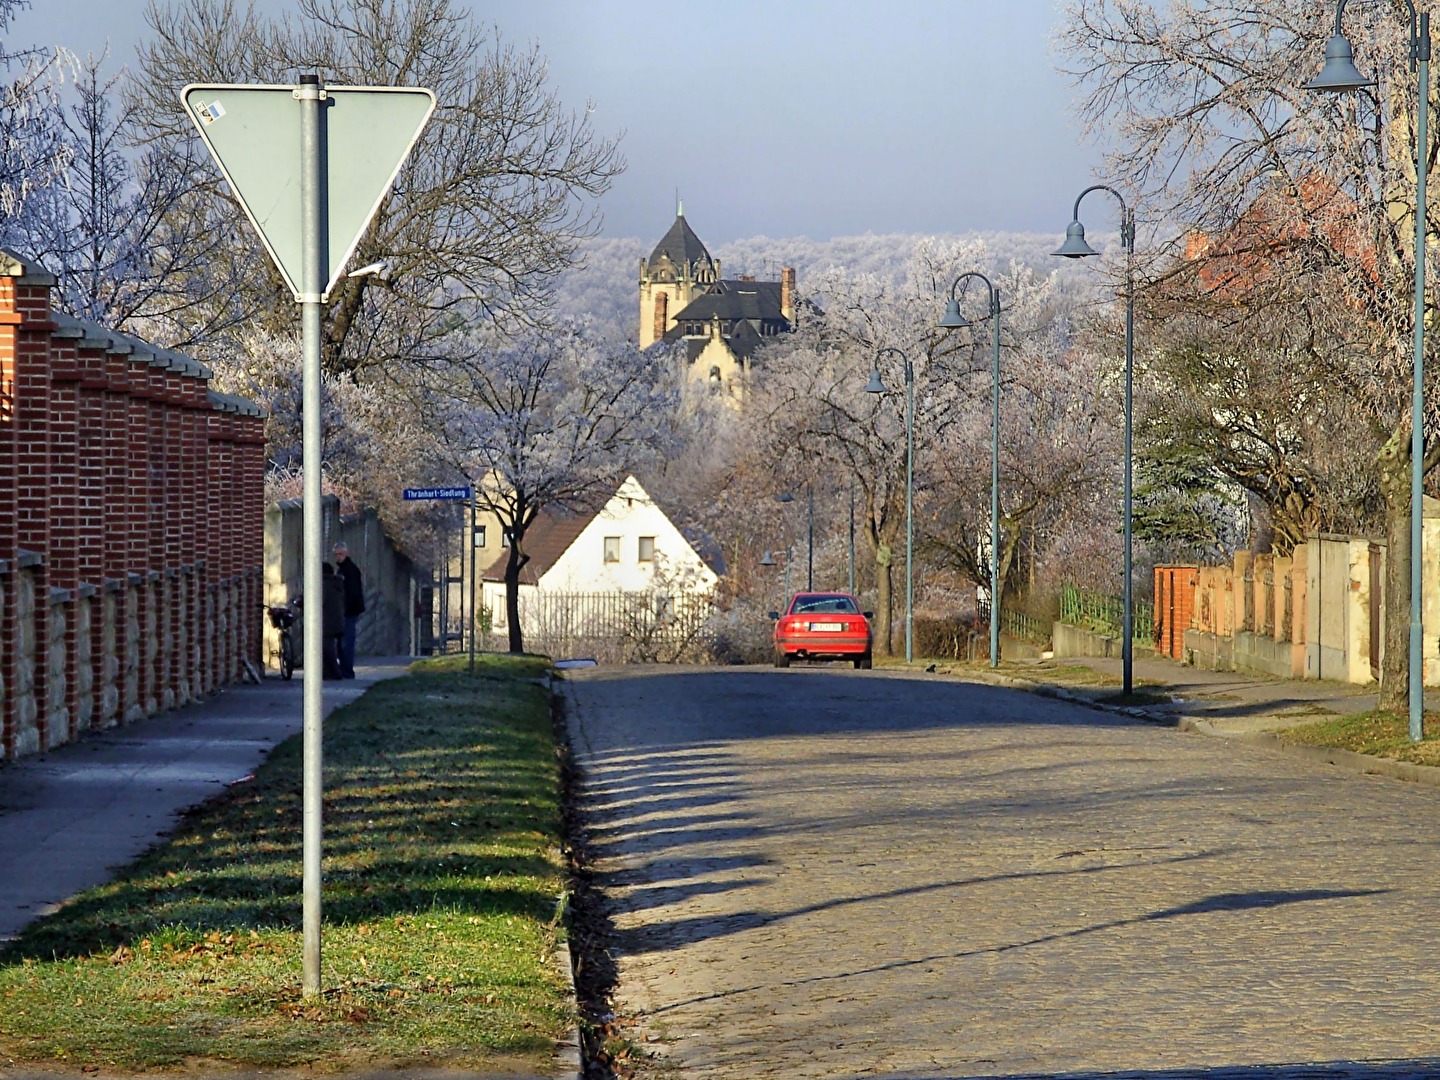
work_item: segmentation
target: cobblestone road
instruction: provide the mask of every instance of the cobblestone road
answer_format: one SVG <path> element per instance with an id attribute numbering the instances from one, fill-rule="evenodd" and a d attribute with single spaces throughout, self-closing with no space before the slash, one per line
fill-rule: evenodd
<path id="1" fill-rule="evenodd" d="M 572 674 L 567 691 L 603 884 L 616 906 L 621 1009 L 682 1077 L 966 1077 L 1083 1073 L 1160 1078 L 1440 1076 L 1440 915 L 1437 904 L 1439 790 L 1335 771 L 1018 692 L 938 679 L 832 669 L 596 670 Z"/>

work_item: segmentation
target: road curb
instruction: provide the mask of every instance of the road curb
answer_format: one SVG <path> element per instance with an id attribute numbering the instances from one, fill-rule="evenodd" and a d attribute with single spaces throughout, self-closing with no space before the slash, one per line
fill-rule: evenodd
<path id="1" fill-rule="evenodd" d="M 1158 725 L 1174 727 L 1181 731 L 1257 747 L 1316 764 L 1328 765 L 1356 773 L 1394 779 L 1440 788 L 1440 767 L 1413 764 L 1337 748 L 1331 748 L 1293 742 L 1271 732 L 1228 732 L 1205 720 L 1138 706 L 1120 706 L 1107 704 L 1060 686 L 997 674 L 967 672 L 960 677 L 966 680 L 1010 687 L 1102 711 L 1124 715 Z"/>
<path id="2" fill-rule="evenodd" d="M 1226 733 L 1207 721 L 1185 717 L 1179 724 L 1181 730 L 1234 741 L 1275 751 L 1313 763 L 1330 765 L 1358 773 L 1402 780 L 1440 789 L 1440 768 L 1387 759 L 1338 748 L 1330 748 L 1292 742 L 1270 732 Z"/>

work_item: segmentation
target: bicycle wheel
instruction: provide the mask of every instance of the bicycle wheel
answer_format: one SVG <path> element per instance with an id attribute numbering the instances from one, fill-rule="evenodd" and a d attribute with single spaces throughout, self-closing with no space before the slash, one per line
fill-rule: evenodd
<path id="1" fill-rule="evenodd" d="M 294 670 L 294 649 L 292 639 L 288 633 L 282 633 L 280 640 L 280 668 L 282 679 L 291 680 Z"/>

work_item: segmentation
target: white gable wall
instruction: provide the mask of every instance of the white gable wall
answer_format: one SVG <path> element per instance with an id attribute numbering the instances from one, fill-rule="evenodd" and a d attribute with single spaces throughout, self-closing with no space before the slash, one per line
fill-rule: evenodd
<path id="1" fill-rule="evenodd" d="M 652 500 L 634 477 L 629 477 L 601 512 L 597 514 L 551 569 L 539 581 L 542 592 L 645 592 L 657 587 L 656 568 L 660 566 L 663 583 L 674 592 L 709 592 L 718 582 L 717 576 Z M 654 537 L 655 561 L 640 562 L 640 538 Z M 605 537 L 619 537 L 619 561 L 605 562 Z"/>

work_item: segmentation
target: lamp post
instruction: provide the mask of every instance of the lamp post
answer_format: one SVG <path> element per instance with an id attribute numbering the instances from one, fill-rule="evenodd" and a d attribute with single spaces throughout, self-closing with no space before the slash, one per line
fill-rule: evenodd
<path id="1" fill-rule="evenodd" d="M 904 351 L 894 347 L 884 347 L 876 352 L 876 364 L 864 391 L 873 394 L 885 394 L 886 390 L 878 370 L 878 361 L 882 356 L 892 353 L 901 357 L 904 362 L 904 373 L 906 392 L 906 572 L 905 639 L 905 658 L 907 665 L 913 661 L 913 484 L 914 374 L 910 359 Z"/>
<path id="2" fill-rule="evenodd" d="M 783 553 L 785 564 L 783 572 L 782 586 L 783 592 L 780 608 L 782 612 L 788 606 L 790 598 L 789 585 L 790 561 L 790 548 L 789 543 Z M 759 565 L 769 568 L 775 565 L 774 552 L 766 550 L 759 561 Z"/>
<path id="3" fill-rule="evenodd" d="M 807 591 L 813 591 L 814 535 L 814 509 L 813 484 L 808 481 L 806 486 L 807 500 Z M 783 503 L 788 503 L 794 501 L 794 496 L 789 493 L 785 493 L 777 496 L 776 501 Z"/>
<path id="4" fill-rule="evenodd" d="M 1125 346 L 1123 510 L 1124 577 L 1123 584 L 1122 649 L 1123 692 L 1127 697 L 1133 691 L 1133 622 L 1132 447 L 1134 326 L 1134 259 L 1135 225 L 1133 212 L 1118 191 L 1106 185 L 1092 185 L 1080 193 L 1076 200 L 1064 243 L 1053 255 L 1069 258 L 1091 257 L 1099 254 L 1086 242 L 1084 227 L 1079 219 L 1080 205 L 1085 196 L 1095 191 L 1107 191 L 1119 201 L 1121 212 L 1120 237 L 1125 256 L 1125 285 L 1126 307 Z"/>
<path id="5" fill-rule="evenodd" d="M 992 668 L 999 667 L 999 621 L 1001 601 L 999 568 L 1000 542 L 999 519 L 1000 337 L 1001 300 L 999 288 L 980 272 L 968 272 L 959 276 L 952 284 L 945 314 L 938 324 L 939 328 L 947 330 L 971 327 L 972 323 L 961 314 L 956 291 L 961 283 L 971 279 L 982 281 L 988 290 L 989 314 L 992 324 L 992 427 L 990 625 L 990 664 Z"/>
<path id="6" fill-rule="evenodd" d="M 1425 257 L 1427 222 L 1428 125 L 1431 45 L 1428 12 L 1418 14 L 1413 3 L 1408 0 L 1411 38 L 1410 68 L 1417 73 L 1416 223 L 1414 252 L 1411 519 L 1409 663 L 1408 678 L 1409 737 L 1413 743 L 1423 739 L 1423 658 L 1422 491 L 1424 467 L 1423 382 Z M 1338 0 L 1335 33 L 1326 45 L 1323 71 L 1302 88 L 1330 92 L 1344 92 L 1376 85 L 1354 67 L 1352 44 L 1343 36 L 1342 19 L 1347 0 Z"/>

